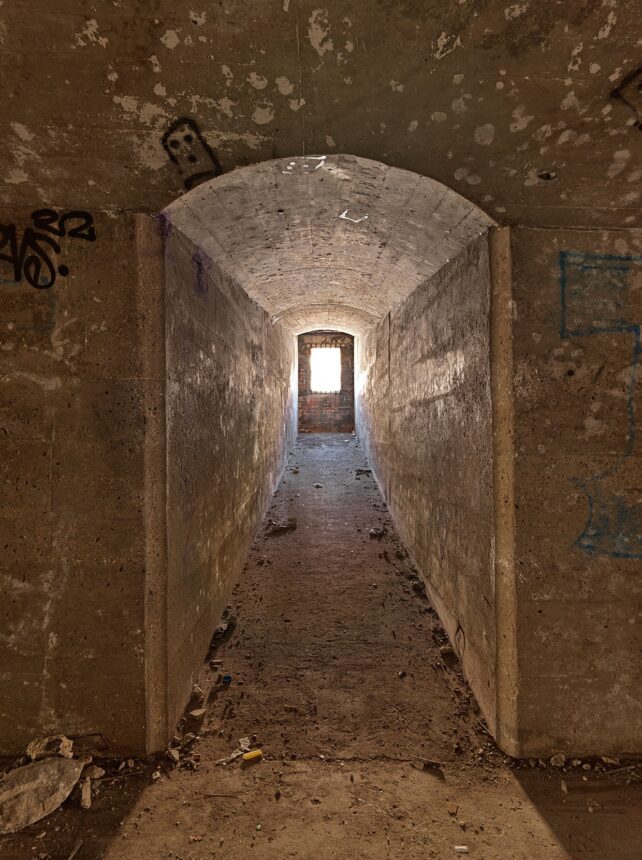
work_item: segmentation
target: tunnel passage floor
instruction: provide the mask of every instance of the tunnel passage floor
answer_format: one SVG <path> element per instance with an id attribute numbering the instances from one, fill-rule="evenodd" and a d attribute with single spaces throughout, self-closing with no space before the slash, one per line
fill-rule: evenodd
<path id="1" fill-rule="evenodd" d="M 237 625 L 214 653 L 221 666 L 204 668 L 200 682 L 208 696 L 207 717 L 194 748 L 201 761 L 195 771 L 165 766 L 161 778 L 151 781 L 154 765 L 142 766 L 137 776 L 118 771 L 88 811 L 64 808 L 7 845 L 9 857 L 41 856 L 66 860 L 79 835 L 84 841 L 76 860 L 104 857 L 114 860 L 202 860 L 206 858 L 331 860 L 457 857 L 454 846 L 467 846 L 471 858 L 487 860 L 632 860 L 640 855 L 640 787 L 628 772 L 611 775 L 578 769 L 562 775 L 553 768 L 513 768 L 489 738 L 437 618 L 412 567 L 371 474 L 358 439 L 348 435 L 304 435 L 299 438 L 231 602 Z M 234 750 L 243 736 L 255 736 L 265 756 L 252 766 L 216 764 Z M 270 522 L 296 518 L 296 530 L 269 536 Z M 229 687 L 215 686 L 218 673 L 232 675 Z M 370 537 L 370 529 L 385 529 L 382 537 Z"/>

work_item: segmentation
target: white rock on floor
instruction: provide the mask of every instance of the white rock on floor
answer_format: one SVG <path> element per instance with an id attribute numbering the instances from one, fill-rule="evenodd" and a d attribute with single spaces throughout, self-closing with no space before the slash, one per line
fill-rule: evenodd
<path id="1" fill-rule="evenodd" d="M 53 756 L 59 756 L 70 759 L 73 755 L 73 741 L 62 735 L 50 736 L 32 741 L 27 747 L 26 753 L 32 761 Z"/>
<path id="2" fill-rule="evenodd" d="M 0 834 L 13 833 L 45 817 L 54 811 L 65 801 L 79 778 L 83 768 L 83 762 L 57 757 L 41 760 L 9 772 L 0 782 Z"/>
<path id="3" fill-rule="evenodd" d="M 91 784 L 91 780 L 88 776 L 82 780 L 81 787 L 81 799 L 80 803 L 82 809 L 89 809 L 92 804 Z"/>

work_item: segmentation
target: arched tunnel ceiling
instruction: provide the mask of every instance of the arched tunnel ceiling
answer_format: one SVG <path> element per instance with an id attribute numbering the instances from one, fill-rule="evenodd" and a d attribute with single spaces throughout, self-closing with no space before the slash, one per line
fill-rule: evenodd
<path id="1" fill-rule="evenodd" d="M 163 212 L 173 230 L 181 232 L 277 320 L 299 332 L 316 328 L 337 328 L 356 333 L 373 324 L 495 222 L 476 206 L 435 180 L 370 160 L 346 155 L 277 159 L 237 170 L 200 185 L 173 203 Z"/>

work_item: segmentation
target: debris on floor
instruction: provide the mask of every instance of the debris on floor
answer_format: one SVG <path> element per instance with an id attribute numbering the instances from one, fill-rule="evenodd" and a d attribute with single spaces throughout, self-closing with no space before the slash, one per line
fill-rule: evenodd
<path id="1" fill-rule="evenodd" d="M 243 737 L 239 739 L 239 746 L 229 755 L 216 761 L 217 765 L 225 766 L 239 759 L 243 759 L 246 763 L 261 759 L 263 755 L 262 749 L 252 749 L 253 744 L 249 737 Z"/>
<path id="2" fill-rule="evenodd" d="M 369 534 L 371 538 L 382 539 L 386 535 L 387 531 L 385 527 L 374 527 L 369 529 Z"/>
<path id="3" fill-rule="evenodd" d="M 442 764 L 438 762 L 428 759 L 422 760 L 412 762 L 412 765 L 415 769 L 426 772 L 436 777 L 441 781 L 445 781 L 445 777 Z"/>
<path id="4" fill-rule="evenodd" d="M 192 732 L 198 732 L 202 726 L 208 709 L 201 707 L 188 712 L 186 719 L 186 728 Z"/>
<path id="5" fill-rule="evenodd" d="M 73 741 L 64 736 L 58 735 L 56 736 L 50 736 L 30 742 L 26 750 L 26 754 L 33 762 L 43 758 L 58 756 L 66 758 L 73 758 Z"/>
<path id="6" fill-rule="evenodd" d="M 84 840 L 80 837 L 75 844 L 74 847 L 66 860 L 74 860 L 84 843 Z"/>
<path id="7" fill-rule="evenodd" d="M 55 756 L 48 758 L 44 758 L 10 771 L 0 781 L 0 833 L 14 833 L 29 825 L 38 821 L 55 811 L 67 798 L 76 784 L 83 770 L 84 761 Z"/>
<path id="8" fill-rule="evenodd" d="M 73 738 L 74 760 L 53 756 L 42 761 L 73 762 L 100 743 L 101 761 L 85 765 L 62 808 L 43 822 L 0 839 L 0 857 L 10 860 L 139 860 L 221 858 L 347 858 L 435 860 L 466 855 L 487 860 L 568 860 L 572 853 L 585 860 L 638 860 L 640 843 L 633 845 L 642 787 L 642 764 L 612 757 L 568 758 L 558 768 L 547 759 L 512 760 L 496 748 L 430 599 L 415 586 L 418 576 L 373 480 L 354 481 L 356 469 L 368 465 L 353 440 L 330 436 L 300 438 L 291 464 L 301 463 L 301 475 L 278 489 L 265 523 L 298 519 L 297 535 L 275 542 L 261 529 L 206 657 L 176 730 L 162 754 L 145 763 L 103 757 L 109 746 L 103 737 Z M 382 542 L 368 538 L 373 523 L 384 531 Z M 91 792 L 91 810 L 82 810 L 83 789 Z M 320 494 L 311 484 L 319 478 L 327 492 Z M 269 550 L 270 565 L 260 564 Z"/>
<path id="9" fill-rule="evenodd" d="M 205 699 L 205 695 L 201 687 L 197 684 L 195 684 L 192 689 L 188 703 L 188 708 L 201 708 L 204 703 Z"/>
<path id="10" fill-rule="evenodd" d="M 297 519 L 291 517 L 284 520 L 276 520 L 270 519 L 266 531 L 266 536 L 274 536 L 283 534 L 295 530 L 297 527 Z"/>
<path id="11" fill-rule="evenodd" d="M 84 772 L 86 775 L 96 783 L 97 781 L 101 779 L 105 776 L 106 772 L 103 768 L 99 766 L 94 764 L 90 764 Z"/>
<path id="12" fill-rule="evenodd" d="M 173 747 L 166 750 L 166 756 L 172 763 L 177 764 L 180 762 L 180 753 L 179 749 Z"/>
<path id="13" fill-rule="evenodd" d="M 81 793 L 80 804 L 83 809 L 89 809 L 92 804 L 91 781 L 91 777 L 84 777 L 81 781 Z"/>
<path id="14" fill-rule="evenodd" d="M 235 628 L 237 621 L 236 616 L 230 613 L 229 609 L 225 609 L 222 622 L 216 628 L 210 644 L 210 650 L 214 649 L 230 636 Z"/>
<path id="15" fill-rule="evenodd" d="M 250 762 L 258 760 L 263 757 L 263 753 L 261 749 L 256 749 L 250 751 L 243 754 L 242 759 L 245 762 Z"/>

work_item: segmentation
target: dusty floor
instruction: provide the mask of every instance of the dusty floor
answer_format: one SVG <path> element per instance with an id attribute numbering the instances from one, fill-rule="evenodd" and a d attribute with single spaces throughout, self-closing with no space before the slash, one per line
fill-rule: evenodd
<path id="1" fill-rule="evenodd" d="M 170 857 L 179 860 L 300 858 L 304 860 L 457 857 L 455 846 L 465 846 L 474 860 L 638 860 L 642 854 L 642 768 L 584 763 L 563 770 L 508 761 L 491 743 L 436 617 L 404 551 L 371 474 L 356 474 L 367 465 L 358 441 L 350 435 L 301 436 L 231 603 L 237 624 L 212 655 L 223 663 L 204 669 L 200 684 L 208 695 L 208 716 L 193 749 L 200 761 L 195 770 L 163 763 L 161 778 L 151 779 L 156 763 L 132 763 L 120 772 L 112 765 L 90 810 L 80 810 L 74 796 L 56 813 L 22 833 L 0 840 L 0 858 L 147 860 Z M 264 759 L 250 766 L 216 764 L 248 736 L 264 751 Z M 266 536 L 269 519 L 279 521 L 296 517 L 295 531 Z M 232 684 L 215 686 L 218 675 L 230 673 Z M 370 528 L 386 529 L 381 539 L 370 535 Z"/>

